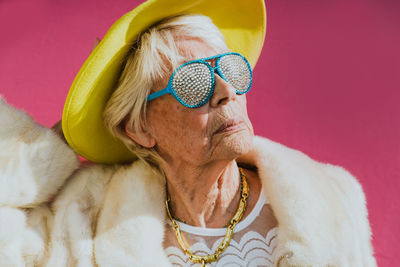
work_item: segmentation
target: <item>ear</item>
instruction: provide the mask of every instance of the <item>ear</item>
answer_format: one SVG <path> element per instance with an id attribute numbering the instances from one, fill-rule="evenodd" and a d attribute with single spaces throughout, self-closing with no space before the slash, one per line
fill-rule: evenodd
<path id="1" fill-rule="evenodd" d="M 151 134 L 144 129 L 139 132 L 134 131 L 134 127 L 131 127 L 126 123 L 124 127 L 125 132 L 127 136 L 128 136 L 134 141 L 138 144 L 142 146 L 147 148 L 151 148 L 155 146 L 156 145 L 156 141 Z"/>

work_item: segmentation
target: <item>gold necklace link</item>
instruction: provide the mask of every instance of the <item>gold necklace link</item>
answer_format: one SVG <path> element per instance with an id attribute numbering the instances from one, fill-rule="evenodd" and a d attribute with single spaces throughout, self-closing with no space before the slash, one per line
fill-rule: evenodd
<path id="1" fill-rule="evenodd" d="M 178 224 L 173 218 L 170 212 L 169 207 L 169 203 L 170 199 L 167 196 L 166 204 L 166 208 L 168 216 L 172 224 L 172 228 L 174 229 L 178 242 L 190 261 L 201 264 L 201 266 L 206 266 L 205 264 L 217 261 L 219 259 L 219 255 L 224 252 L 229 245 L 233 235 L 234 231 L 234 227 L 239 223 L 242 218 L 246 208 L 247 202 L 247 198 L 249 194 L 249 186 L 247 182 L 246 177 L 242 169 L 243 168 L 239 168 L 241 180 L 241 198 L 239 203 L 238 208 L 227 227 L 226 233 L 224 238 L 216 250 L 214 254 L 210 255 L 195 255 L 186 244 L 183 239 L 183 237 Z"/>

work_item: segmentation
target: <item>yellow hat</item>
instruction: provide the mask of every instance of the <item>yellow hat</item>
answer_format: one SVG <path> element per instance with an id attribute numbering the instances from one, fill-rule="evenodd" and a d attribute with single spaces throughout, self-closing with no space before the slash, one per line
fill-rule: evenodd
<path id="1" fill-rule="evenodd" d="M 69 145 L 80 155 L 91 161 L 108 164 L 115 163 L 130 162 L 136 158 L 134 154 L 127 149 L 123 143 L 113 138 L 104 125 L 102 113 L 107 101 L 117 86 L 117 82 L 122 71 L 122 65 L 129 49 L 129 45 L 133 43 L 140 32 L 144 31 L 153 24 L 167 17 L 183 14 L 201 14 L 209 16 L 225 37 L 228 47 L 233 51 L 241 53 L 248 59 L 253 68 L 261 52 L 264 42 L 266 26 L 266 14 L 264 0 L 150 0 L 137 7 L 120 18 L 113 24 L 97 47 L 92 52 L 78 73 L 71 87 L 63 110 L 62 123 L 63 132 Z"/>

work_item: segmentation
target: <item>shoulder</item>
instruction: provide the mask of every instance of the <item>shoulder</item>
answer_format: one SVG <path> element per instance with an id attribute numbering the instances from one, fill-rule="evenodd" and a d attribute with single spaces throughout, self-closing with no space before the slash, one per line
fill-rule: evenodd
<path id="1" fill-rule="evenodd" d="M 138 160 L 130 164 L 109 165 L 97 164 L 87 164 L 74 172 L 74 173 L 64 185 L 56 196 L 51 208 L 57 216 L 73 216 L 73 210 L 75 209 L 84 216 L 88 216 L 95 220 L 98 219 L 98 212 L 106 206 L 112 206 L 112 203 L 123 202 L 134 198 L 136 205 L 141 199 L 145 199 L 152 195 L 159 196 L 162 191 L 163 185 L 162 177 L 158 174 L 156 175 L 154 170 L 141 161 Z"/>
<path id="2" fill-rule="evenodd" d="M 102 165 L 104 164 L 86 164 L 77 170 L 65 184 L 55 199 L 54 205 L 56 208 L 60 206 L 66 205 L 72 201 L 83 200 L 89 201 L 94 203 L 100 201 L 106 193 L 116 191 L 116 195 L 123 193 L 127 190 L 132 190 L 150 193 L 156 184 L 159 187 L 161 183 L 160 177 L 154 173 L 152 169 L 142 162 L 138 160 L 129 164 Z"/>
<path id="3" fill-rule="evenodd" d="M 105 192 L 106 188 L 115 172 L 118 170 L 118 166 L 112 166 L 97 164 L 91 164 L 89 165 L 84 165 L 74 172 L 74 173 L 64 185 L 55 197 L 52 207 L 55 212 L 66 207 L 72 203 L 77 202 L 87 207 L 94 206 L 100 202 Z"/>
<path id="4" fill-rule="evenodd" d="M 301 151 L 294 149 L 262 137 L 256 137 L 252 151 L 240 159 L 246 162 L 252 163 L 257 166 L 264 190 L 267 194 L 279 224 L 279 237 L 280 243 L 277 250 L 279 255 L 290 250 L 294 255 L 289 263 L 296 265 L 313 265 L 317 262 L 324 262 L 331 265 L 332 259 L 340 255 L 344 258 L 358 258 L 357 263 L 348 261 L 342 264 L 352 266 L 374 266 L 374 261 L 371 243 L 371 233 L 367 215 L 365 196 L 360 183 L 351 173 L 342 167 L 313 159 Z M 336 258 L 340 261 L 344 259 Z"/>
<path id="5" fill-rule="evenodd" d="M 271 168 L 272 167 L 288 175 L 295 176 L 305 175 L 311 178 L 319 179 L 319 177 L 324 177 L 323 181 L 327 182 L 336 187 L 338 187 L 343 194 L 355 194 L 359 196 L 359 200 L 365 200 L 361 184 L 356 177 L 347 170 L 341 166 L 316 160 L 312 158 L 303 152 L 276 142 L 269 139 L 257 136 L 255 137 L 253 150 L 249 154 L 244 157 L 245 160 L 257 162 L 260 168 L 267 167 Z"/>
<path id="6" fill-rule="evenodd" d="M 333 202 L 340 202 L 347 208 L 357 210 L 359 215 L 363 217 L 367 216 L 366 205 L 366 198 L 361 184 L 357 178 L 347 170 L 341 166 L 325 162 L 319 161 L 310 157 L 306 154 L 302 152 L 266 138 L 256 137 L 254 143 L 254 148 L 250 156 L 253 160 L 258 162 L 259 168 L 273 177 L 280 177 L 280 185 L 287 182 L 297 186 L 296 192 L 311 193 L 321 193 L 325 199 L 329 199 Z"/>

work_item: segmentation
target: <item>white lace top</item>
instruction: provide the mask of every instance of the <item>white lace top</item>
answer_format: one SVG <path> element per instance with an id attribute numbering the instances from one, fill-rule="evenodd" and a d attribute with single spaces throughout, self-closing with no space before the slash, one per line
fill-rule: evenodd
<path id="1" fill-rule="evenodd" d="M 252 267 L 258 267 L 263 266 L 268 267 L 273 266 L 274 252 L 277 240 L 277 223 L 269 203 L 262 189 L 260 196 L 255 206 L 248 216 L 236 225 L 233 237 L 228 247 L 220 256 L 219 261 L 211 263 L 206 266 L 236 266 L 241 267 L 245 266 Z M 190 225 L 178 222 L 181 230 L 193 253 L 199 255 L 214 254 L 216 250 L 226 233 L 226 228 L 205 228 L 190 226 Z M 173 266 L 199 266 L 199 264 L 191 263 L 177 242 L 175 234 L 168 219 L 169 224 L 166 231 L 167 237 L 164 242 L 164 248 L 167 255 Z"/>

